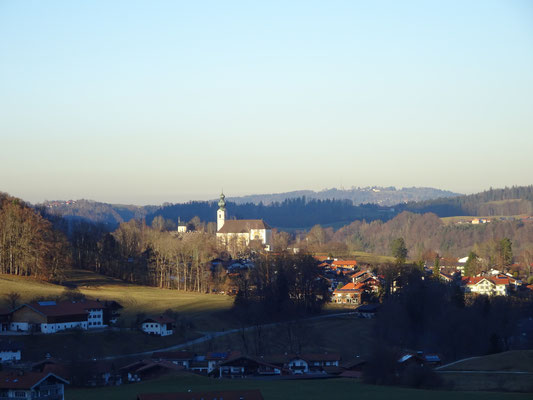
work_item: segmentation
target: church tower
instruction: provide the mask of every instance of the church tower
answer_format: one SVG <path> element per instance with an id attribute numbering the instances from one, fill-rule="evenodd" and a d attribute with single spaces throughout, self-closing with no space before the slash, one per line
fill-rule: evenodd
<path id="1" fill-rule="evenodd" d="M 218 203 L 219 208 L 217 212 L 217 232 L 221 229 L 225 222 L 226 216 L 226 211 L 225 204 L 226 206 L 225 197 L 223 193 L 221 193 L 219 202 Z"/>

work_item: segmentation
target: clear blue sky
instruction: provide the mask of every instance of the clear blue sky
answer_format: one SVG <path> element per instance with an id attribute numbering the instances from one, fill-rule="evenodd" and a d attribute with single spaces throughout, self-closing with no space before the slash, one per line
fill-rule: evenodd
<path id="1" fill-rule="evenodd" d="M 223 187 L 228 196 L 306 189 L 376 185 L 431 186 L 470 194 L 491 187 L 533 184 L 533 1 L 50 1 L 0 0 L 0 190 L 33 202 L 45 200 L 88 198 L 102 201 L 141 204 L 215 198 Z"/>

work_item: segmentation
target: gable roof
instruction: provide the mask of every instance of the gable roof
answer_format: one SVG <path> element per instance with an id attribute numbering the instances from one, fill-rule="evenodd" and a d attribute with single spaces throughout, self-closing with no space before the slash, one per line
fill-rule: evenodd
<path id="1" fill-rule="evenodd" d="M 205 392 L 173 393 L 159 393 L 139 394 L 137 397 L 138 400 L 212 400 L 218 399 L 231 400 L 264 400 L 260 390 L 254 389 L 252 390 L 237 390 L 215 391 Z"/>
<path id="2" fill-rule="evenodd" d="M 76 315 L 87 314 L 89 309 L 104 309 L 108 307 L 102 302 L 94 300 L 83 300 L 79 301 L 64 301 L 60 302 L 50 301 L 42 301 L 23 304 L 13 311 L 14 312 L 24 307 L 27 307 L 40 314 L 48 317 L 53 316 Z"/>
<path id="3" fill-rule="evenodd" d="M 357 261 L 355 260 L 336 260 L 332 262 L 333 267 L 334 266 L 355 266 L 357 265 Z"/>
<path id="4" fill-rule="evenodd" d="M 485 280 L 495 285 L 507 285 L 509 284 L 509 280 L 508 278 L 504 278 L 482 277 L 470 277 L 466 276 L 461 278 L 462 282 L 467 285 L 476 285 Z"/>
<path id="5" fill-rule="evenodd" d="M 174 323 L 175 321 L 174 319 L 164 316 L 159 316 L 155 317 L 149 317 L 143 320 L 142 323 L 151 322 L 162 324 Z"/>
<path id="6" fill-rule="evenodd" d="M 0 389 L 32 389 L 48 378 L 52 377 L 60 381 L 65 384 L 69 383 L 68 381 L 52 373 L 36 372 L 26 372 L 20 373 L 9 371 L 11 372 L 6 371 L 4 372 L 0 372 Z"/>
<path id="7" fill-rule="evenodd" d="M 249 233 L 251 229 L 271 229 L 271 227 L 262 220 L 255 220 L 249 219 L 251 220 L 226 220 L 223 226 L 219 229 L 217 233 Z"/>
<path id="8" fill-rule="evenodd" d="M 163 351 L 159 352 L 155 352 L 152 354 L 152 358 L 156 359 L 177 360 L 191 360 L 195 357 L 195 353 L 186 351 Z"/>

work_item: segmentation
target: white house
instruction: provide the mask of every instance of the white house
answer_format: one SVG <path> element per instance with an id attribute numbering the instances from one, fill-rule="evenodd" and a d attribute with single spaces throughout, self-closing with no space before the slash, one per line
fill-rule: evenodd
<path id="1" fill-rule="evenodd" d="M 64 400 L 64 385 L 70 382 L 53 373 L 37 372 L 24 372 L 0 371 L 0 398 L 32 399 L 36 398 L 40 398 L 52 400 Z"/>
<path id="2" fill-rule="evenodd" d="M 172 319 L 164 316 L 157 316 L 159 317 L 145 319 L 141 324 L 141 329 L 142 331 L 151 335 L 167 336 L 173 334 L 173 323 L 176 322 Z"/>
<path id="3" fill-rule="evenodd" d="M 262 220 L 254 220 L 250 219 L 244 220 L 227 220 L 225 196 L 222 192 L 218 203 L 219 207 L 217 211 L 217 239 L 226 246 L 230 245 L 233 243 L 237 246 L 248 246 L 251 241 L 257 241 L 268 251 L 272 249 L 272 230 L 270 226 Z"/>
<path id="4" fill-rule="evenodd" d="M 117 302 L 103 302 L 96 300 L 80 300 L 78 301 L 65 301 L 61 302 L 49 301 L 43 301 L 24 304 L 11 312 L 9 323 L 9 330 L 13 331 L 26 332 L 38 331 L 48 334 L 70 329 L 80 329 L 84 330 L 96 328 L 104 328 L 117 317 L 114 309 L 122 307 Z"/>
<path id="5" fill-rule="evenodd" d="M 0 363 L 10 363 L 22 360 L 21 359 L 21 345 L 9 341 L 4 342 L 0 342 Z"/>
<path id="6" fill-rule="evenodd" d="M 484 277 L 463 277 L 462 282 L 464 285 L 464 289 L 466 293 L 471 293 L 491 296 L 494 295 L 507 296 L 509 292 L 509 279 L 504 278 Z"/>

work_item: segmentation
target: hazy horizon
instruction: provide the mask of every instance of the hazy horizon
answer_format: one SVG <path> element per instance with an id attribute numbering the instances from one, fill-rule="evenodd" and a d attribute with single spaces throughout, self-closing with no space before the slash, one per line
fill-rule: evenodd
<path id="1" fill-rule="evenodd" d="M 159 202 L 145 203 L 140 203 L 117 201 L 109 201 L 104 199 L 89 197 L 71 198 L 47 198 L 35 201 L 17 195 L 1 189 L 0 187 L 0 192 L 4 192 L 28 202 L 32 204 L 40 204 L 49 201 L 54 201 L 85 200 L 113 204 L 117 204 L 141 206 L 156 206 L 161 205 L 164 203 L 185 203 L 191 201 L 216 201 L 220 195 L 220 190 L 217 194 L 193 197 L 184 197 L 183 200 L 179 200 L 171 201 L 167 199 Z M 334 189 L 341 190 L 351 190 L 358 187 L 353 186 L 349 188 L 337 188 L 333 187 L 318 189 L 320 190 L 306 189 L 297 189 L 284 192 L 245 193 L 239 194 L 235 194 L 224 192 L 226 198 L 241 197 L 263 195 L 271 195 L 310 190 L 316 192 L 320 192 Z M 393 187 L 397 190 L 413 187 L 400 187 L 392 185 L 371 185 L 378 187 Z M 434 189 L 446 191 L 448 189 L 436 188 L 431 188 Z M 467 194 L 455 192 L 460 195 Z M 418 186 L 416 188 L 422 188 L 424 187 Z M 489 190 L 490 188 L 484 189 Z"/>
<path id="2" fill-rule="evenodd" d="M 388 1 L 373 2 L 341 1 L 248 2 L 108 1 L 75 2 L 62 0 L 44 2 L 7 0 L 0 3 L 0 190 L 34 203 L 57 199 L 91 199 L 102 202 L 144 205 L 216 198 L 222 188 L 228 196 L 358 186 L 432 187 L 467 194 L 498 187 L 531 184 L 533 128 L 533 3 L 526 0 L 462 2 Z"/>

